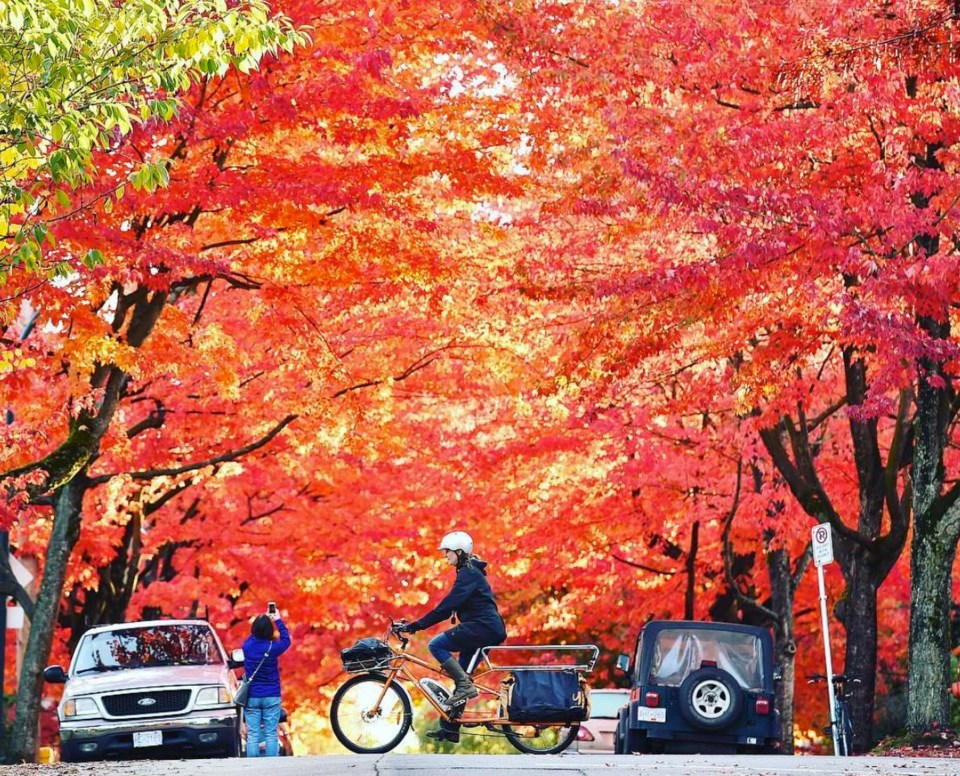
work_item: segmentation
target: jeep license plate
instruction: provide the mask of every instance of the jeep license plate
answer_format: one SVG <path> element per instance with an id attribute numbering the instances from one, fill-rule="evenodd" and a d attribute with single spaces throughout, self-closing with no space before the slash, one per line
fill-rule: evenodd
<path id="1" fill-rule="evenodd" d="M 649 722 L 666 723 L 666 708 L 653 708 L 642 706 L 638 706 L 638 721 L 643 722 Z"/>
<path id="2" fill-rule="evenodd" d="M 143 747 L 162 746 L 162 731 L 146 731 L 144 732 L 133 732 L 133 746 L 136 748 Z"/>

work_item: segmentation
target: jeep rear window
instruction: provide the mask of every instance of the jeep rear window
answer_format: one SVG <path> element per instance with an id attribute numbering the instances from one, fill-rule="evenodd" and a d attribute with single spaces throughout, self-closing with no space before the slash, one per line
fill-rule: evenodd
<path id="1" fill-rule="evenodd" d="M 223 664 L 223 657 L 212 630 L 208 626 L 191 624 L 177 624 L 148 627 L 122 628 L 85 635 L 78 646 L 73 671 L 78 674 L 135 668 L 188 665 Z"/>
<path id="2" fill-rule="evenodd" d="M 652 654 L 650 668 L 650 683 L 678 687 L 689 674 L 701 668 L 704 661 L 730 673 L 742 688 L 752 691 L 763 690 L 762 663 L 762 645 L 759 637 L 749 634 L 708 629 L 663 629 L 658 635 Z"/>

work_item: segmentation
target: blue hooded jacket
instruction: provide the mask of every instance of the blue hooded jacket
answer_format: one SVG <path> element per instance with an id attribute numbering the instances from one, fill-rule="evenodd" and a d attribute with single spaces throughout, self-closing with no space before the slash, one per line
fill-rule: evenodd
<path id="1" fill-rule="evenodd" d="M 289 631 L 281 619 L 276 619 L 275 624 L 279 632 L 279 640 L 262 639 L 252 635 L 245 640 L 242 646 L 245 664 L 244 669 L 245 675 L 249 677 L 256 673 L 250 685 L 249 697 L 281 697 L 280 672 L 278 662 L 279 656 L 289 648 L 292 642 Z M 264 662 L 257 671 L 262 658 Z"/>
<path id="2" fill-rule="evenodd" d="M 462 651 L 487 646 L 500 645 L 506 638 L 505 625 L 499 613 L 494 596 L 486 575 L 487 562 L 472 557 L 458 568 L 454 586 L 433 610 L 410 624 L 409 630 L 413 632 L 425 629 L 455 615 L 460 624 L 445 633 Z"/>

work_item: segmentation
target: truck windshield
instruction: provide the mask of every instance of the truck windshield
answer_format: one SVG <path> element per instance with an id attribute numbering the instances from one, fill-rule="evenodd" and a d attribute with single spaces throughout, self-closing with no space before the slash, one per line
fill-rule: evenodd
<path id="1" fill-rule="evenodd" d="M 74 673 L 78 674 L 134 668 L 185 665 L 222 664 L 224 659 L 220 648 L 210 627 L 202 624 L 167 624 L 148 627 L 122 628 L 85 635 L 78 646 L 74 664 Z"/>

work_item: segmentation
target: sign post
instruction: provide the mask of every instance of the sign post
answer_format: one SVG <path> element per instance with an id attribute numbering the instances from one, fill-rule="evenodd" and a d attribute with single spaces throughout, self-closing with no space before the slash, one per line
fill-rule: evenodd
<path id="1" fill-rule="evenodd" d="M 835 695 L 827 607 L 827 603 L 823 567 L 834 561 L 832 537 L 832 530 L 829 523 L 822 523 L 812 528 L 812 540 L 813 560 L 817 569 L 819 589 L 819 596 L 825 658 L 831 729 L 835 756 L 839 756 L 839 731 L 836 716 Z"/>

